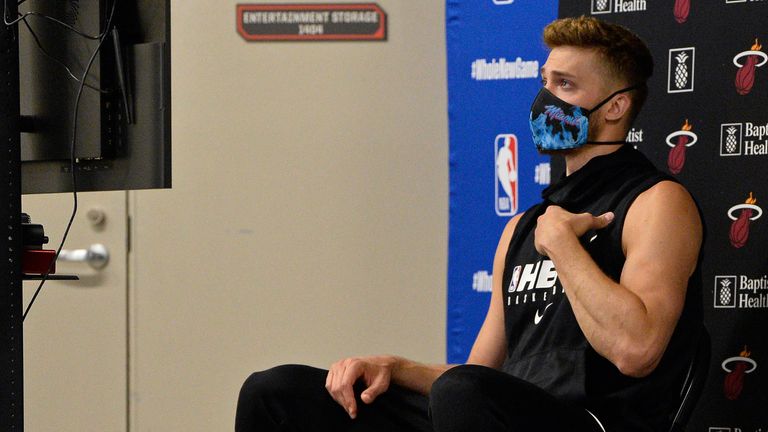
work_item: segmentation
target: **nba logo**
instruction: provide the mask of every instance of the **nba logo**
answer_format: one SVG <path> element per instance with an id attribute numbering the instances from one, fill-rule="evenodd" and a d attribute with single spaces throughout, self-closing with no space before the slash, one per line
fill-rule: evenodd
<path id="1" fill-rule="evenodd" d="M 515 292 L 517 289 L 517 282 L 519 281 L 522 268 L 522 265 L 518 265 L 514 268 L 512 277 L 508 288 L 508 292 L 511 293 Z"/>
<path id="2" fill-rule="evenodd" d="M 495 208 L 497 216 L 511 216 L 516 214 L 518 210 L 518 142 L 515 134 L 501 134 L 496 137 L 495 142 L 496 177 L 495 188 Z"/>

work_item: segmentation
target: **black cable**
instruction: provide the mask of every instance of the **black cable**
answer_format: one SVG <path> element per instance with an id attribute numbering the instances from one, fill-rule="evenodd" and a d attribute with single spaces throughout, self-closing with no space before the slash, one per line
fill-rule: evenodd
<path id="1" fill-rule="evenodd" d="M 69 30 L 89 40 L 101 40 L 107 32 L 102 33 L 96 36 L 93 36 L 83 32 L 72 26 L 56 18 L 37 12 L 32 11 L 21 14 L 12 22 L 7 21 L 7 0 L 3 0 L 3 21 L 6 26 L 10 26 L 14 25 L 30 16 L 34 16 L 48 20 Z"/>
<path id="2" fill-rule="evenodd" d="M 62 61 L 52 55 L 44 48 L 39 39 L 37 35 L 32 28 L 26 19 L 22 19 L 21 20 L 27 28 L 34 40 L 39 49 L 44 55 L 52 60 L 57 63 L 66 70 L 70 78 L 79 83 L 81 82 L 79 78 L 76 77 L 68 66 Z M 112 91 L 102 89 L 86 83 L 85 87 L 99 92 L 103 94 L 111 94 Z"/>
<path id="3" fill-rule="evenodd" d="M 117 0 L 114 0 L 108 20 L 103 35 L 88 62 L 78 89 L 74 110 L 72 129 L 72 138 L 70 146 L 70 166 L 72 178 L 73 194 L 73 208 L 72 213 L 55 256 L 46 272 L 42 277 L 40 282 L 22 317 L 22 321 L 25 320 L 32 306 L 39 294 L 52 269 L 60 254 L 74 220 L 76 216 L 78 207 L 76 169 L 76 159 L 75 155 L 77 131 L 77 122 L 79 110 L 79 105 L 85 86 L 85 80 L 101 47 L 109 32 L 116 7 Z"/>

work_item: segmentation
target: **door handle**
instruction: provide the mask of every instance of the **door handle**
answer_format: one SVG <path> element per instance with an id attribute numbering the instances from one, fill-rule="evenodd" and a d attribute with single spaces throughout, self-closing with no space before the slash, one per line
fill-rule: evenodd
<path id="1" fill-rule="evenodd" d="M 109 253 L 106 247 L 102 244 L 93 244 L 87 249 L 63 250 L 62 249 L 57 260 L 67 262 L 84 262 L 94 269 L 99 270 L 104 268 L 109 263 Z"/>

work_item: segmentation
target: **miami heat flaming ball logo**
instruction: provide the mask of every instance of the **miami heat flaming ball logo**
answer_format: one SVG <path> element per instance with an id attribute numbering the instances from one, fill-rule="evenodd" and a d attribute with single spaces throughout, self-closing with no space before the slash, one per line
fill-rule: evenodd
<path id="1" fill-rule="evenodd" d="M 676 0 L 674 7 L 674 16 L 676 21 L 681 24 L 686 22 L 688 18 L 690 11 L 691 6 L 690 5 L 690 0 Z"/>
<path id="2" fill-rule="evenodd" d="M 757 364 L 754 360 L 750 358 L 751 354 L 745 346 L 743 351 L 737 356 L 728 358 L 723 361 L 721 365 L 722 369 L 727 373 L 724 382 L 724 389 L 725 397 L 730 400 L 734 400 L 738 399 L 742 392 L 744 385 L 744 378 L 746 374 L 750 374 L 757 368 Z"/>
<path id="3" fill-rule="evenodd" d="M 728 210 L 728 216 L 733 222 L 730 229 L 729 237 L 731 244 L 734 248 L 741 248 L 746 244 L 749 237 L 750 223 L 762 217 L 762 209 L 756 205 L 757 201 L 750 192 L 749 196 L 743 204 L 739 204 L 732 207 Z M 737 216 L 736 212 L 739 212 Z"/>
<path id="4" fill-rule="evenodd" d="M 733 59 L 733 63 L 738 69 L 735 80 L 736 91 L 741 95 L 746 95 L 750 93 L 754 85 L 756 69 L 761 67 L 768 62 L 768 55 L 761 51 L 762 46 L 756 38 L 755 43 L 750 50 L 744 51 L 736 55 Z"/>
<path id="5" fill-rule="evenodd" d="M 671 148 L 668 158 L 668 168 L 671 174 L 679 174 L 682 170 L 685 163 L 686 153 L 686 149 L 696 144 L 698 140 L 698 136 L 692 132 L 692 126 L 686 118 L 686 122 L 682 125 L 681 130 L 674 132 L 667 136 L 666 142 Z"/>

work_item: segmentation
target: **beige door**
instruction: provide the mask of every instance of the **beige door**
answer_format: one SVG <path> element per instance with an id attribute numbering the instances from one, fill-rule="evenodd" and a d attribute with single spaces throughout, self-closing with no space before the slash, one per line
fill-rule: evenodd
<path id="1" fill-rule="evenodd" d="M 191 432 L 232 431 L 239 388 L 250 372 L 285 363 L 302 363 L 325 367 L 346 355 L 392 353 L 431 363 L 445 362 L 445 268 L 447 248 L 448 166 L 445 67 L 444 1 L 377 0 L 390 17 L 387 42 L 247 43 L 235 32 L 236 1 L 213 4 L 202 0 L 172 0 L 173 190 L 131 192 L 132 247 L 131 260 L 131 432 Z"/>
<path id="2" fill-rule="evenodd" d="M 58 262 L 58 274 L 79 274 L 81 281 L 47 281 L 24 323 L 24 388 L 25 430 L 39 432 L 127 431 L 127 425 L 127 227 L 126 192 L 79 193 L 79 210 L 65 246 L 67 250 L 85 249 L 98 244 L 104 245 L 110 256 L 106 266 L 98 270 L 86 263 Z M 72 210 L 72 196 L 68 194 L 30 195 L 23 197 L 23 210 L 32 216 L 32 222 L 43 224 L 50 240 L 47 249 L 57 248 Z M 29 281 L 24 284 L 25 308 L 39 283 Z"/>

